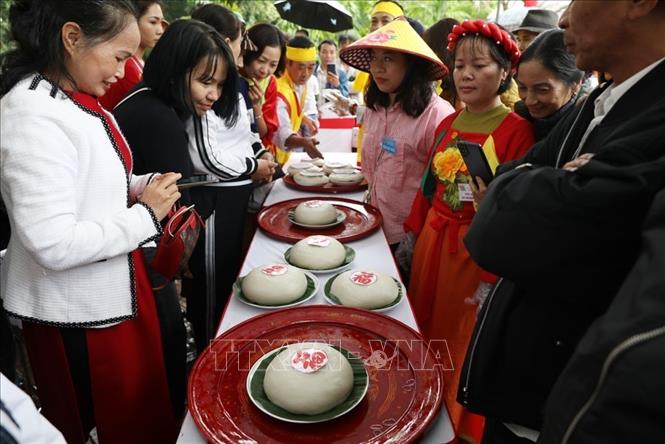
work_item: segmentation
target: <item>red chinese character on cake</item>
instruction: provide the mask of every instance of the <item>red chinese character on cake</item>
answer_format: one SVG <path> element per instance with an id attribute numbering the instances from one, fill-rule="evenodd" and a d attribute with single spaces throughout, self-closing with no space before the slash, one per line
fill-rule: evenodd
<path id="1" fill-rule="evenodd" d="M 324 351 L 316 349 L 304 349 L 296 352 L 291 359 L 291 364 L 294 369 L 304 373 L 310 373 L 315 372 L 322 368 L 327 362 L 327 356 Z"/>
<path id="2" fill-rule="evenodd" d="M 360 285 L 364 285 L 364 286 L 373 284 L 378 279 L 375 273 L 363 271 L 358 271 L 353 273 L 350 277 L 351 281 L 356 284 Z"/>
<path id="3" fill-rule="evenodd" d="M 267 266 L 262 269 L 262 272 L 270 276 L 275 276 L 284 274 L 287 270 L 287 266 L 283 264 L 272 264 Z"/>

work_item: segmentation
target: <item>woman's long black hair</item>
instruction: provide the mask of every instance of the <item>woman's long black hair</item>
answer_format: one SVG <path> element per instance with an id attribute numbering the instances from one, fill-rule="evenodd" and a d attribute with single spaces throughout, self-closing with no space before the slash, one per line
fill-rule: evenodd
<path id="1" fill-rule="evenodd" d="M 62 27 L 67 22 L 74 22 L 80 26 L 86 43 L 92 46 L 110 40 L 123 30 L 131 21 L 135 21 L 138 14 L 133 2 L 129 0 L 15 0 L 9 10 L 10 32 L 15 48 L 0 56 L 0 97 L 4 96 L 13 86 L 26 76 L 34 72 L 40 72 L 58 85 L 65 78 L 75 85 L 76 83 L 67 71 L 65 64 L 66 55 L 61 36 Z"/>
<path id="2" fill-rule="evenodd" d="M 429 63 L 421 58 L 413 56 L 409 54 L 404 54 L 407 58 L 407 72 L 402 82 L 397 91 L 395 103 L 399 103 L 403 111 L 411 117 L 415 118 L 421 115 L 431 101 L 434 89 L 432 81 L 428 79 Z M 367 106 L 375 110 L 380 107 L 387 108 L 390 104 L 390 94 L 380 91 L 374 80 L 370 77 L 371 81 L 365 94 L 365 101 Z"/>
<path id="3" fill-rule="evenodd" d="M 239 80 L 232 53 L 222 36 L 210 26 L 196 20 L 177 20 L 169 26 L 153 49 L 146 63 L 143 74 L 144 84 L 163 100 L 175 108 L 181 118 L 195 114 L 190 91 L 193 71 L 200 62 L 207 58 L 206 74 L 212 76 L 216 69 L 218 63 L 225 63 L 227 67 L 227 75 L 220 97 L 213 106 L 214 111 L 222 118 L 229 127 L 235 125 L 238 115 L 238 100 Z"/>
<path id="4" fill-rule="evenodd" d="M 242 29 L 242 23 L 236 14 L 221 5 L 209 3 L 196 8 L 190 16 L 194 19 L 203 22 L 211 26 L 229 40 L 234 41 L 240 36 Z"/>
<path id="5" fill-rule="evenodd" d="M 455 25 L 460 23 L 452 18 L 443 18 L 426 30 L 422 37 L 448 69 L 448 74 L 441 80 L 441 88 L 442 90 L 441 97 L 448 101 L 454 106 L 457 100 L 457 93 L 454 86 L 452 77 L 454 68 L 454 62 L 452 53 L 447 50 L 448 36 Z"/>
<path id="6" fill-rule="evenodd" d="M 560 29 L 553 29 L 541 33 L 529 46 L 521 55 L 517 69 L 519 73 L 519 66 L 523 63 L 534 60 L 540 61 L 545 68 L 551 72 L 560 80 L 571 87 L 583 80 L 584 72 L 578 69 L 576 65 L 575 56 L 567 51 L 563 37 L 564 31 Z"/>

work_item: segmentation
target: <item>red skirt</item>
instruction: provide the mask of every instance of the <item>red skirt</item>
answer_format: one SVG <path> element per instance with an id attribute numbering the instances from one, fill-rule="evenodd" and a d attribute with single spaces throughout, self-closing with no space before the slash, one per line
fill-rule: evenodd
<path id="1" fill-rule="evenodd" d="M 425 338 L 432 341 L 432 347 L 439 353 L 444 367 L 444 399 L 457 435 L 471 442 L 479 443 L 482 435 L 483 418 L 467 411 L 456 400 L 462 366 L 475 323 L 477 306 L 469 304 L 465 300 L 473 295 L 480 281 L 481 270 L 472 260 L 462 241 L 469 227 L 471 217 L 452 218 L 431 208 L 414 249 L 408 294 L 417 322 Z"/>
<path id="2" fill-rule="evenodd" d="M 162 341 L 156 307 L 142 252 L 136 249 L 132 254 L 135 272 L 137 317 L 107 328 L 59 328 L 26 321 L 23 322 L 24 336 L 44 415 L 61 431 L 69 443 L 85 443 L 91 426 L 96 426 L 100 443 L 173 443 L 177 436 L 177 425 L 169 395 L 166 368 L 162 351 Z M 71 339 L 78 329 L 81 346 L 72 354 Z"/>

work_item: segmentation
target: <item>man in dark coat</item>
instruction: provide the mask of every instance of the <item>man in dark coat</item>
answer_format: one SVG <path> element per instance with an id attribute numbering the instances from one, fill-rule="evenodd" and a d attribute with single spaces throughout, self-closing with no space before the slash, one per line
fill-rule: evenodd
<path id="1" fill-rule="evenodd" d="M 655 194 L 665 185 L 665 39 L 653 37 L 665 34 L 665 0 L 582 1 L 573 1 L 560 21 L 568 49 L 575 54 L 579 69 L 610 72 L 615 82 L 596 89 L 582 107 L 573 112 L 519 162 L 525 164 L 514 170 L 515 164 L 504 166 L 488 191 L 464 241 L 473 259 L 484 269 L 503 276 L 482 309 L 468 351 L 461 378 L 458 400 L 470 410 L 487 416 L 485 443 L 535 442 L 542 425 L 544 404 L 555 382 L 590 324 L 605 312 L 639 254 L 642 223 Z"/>
<path id="2" fill-rule="evenodd" d="M 656 197 L 648 214 L 643 231 L 641 255 L 606 313 L 595 322 L 582 339 L 551 393 L 545 409 L 545 422 L 538 442 L 544 444 L 566 443 L 571 444 L 665 443 L 665 191 L 661 191 Z"/>

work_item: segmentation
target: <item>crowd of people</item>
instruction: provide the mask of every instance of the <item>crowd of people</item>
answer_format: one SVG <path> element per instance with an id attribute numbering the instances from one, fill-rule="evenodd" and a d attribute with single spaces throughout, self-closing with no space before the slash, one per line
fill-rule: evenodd
<path id="1" fill-rule="evenodd" d="M 532 8 L 513 33 L 492 22 L 443 18 L 428 28 L 408 17 L 408 4 L 379 0 L 372 6 L 370 33 L 357 39 L 348 34 L 314 43 L 305 29 L 290 37 L 271 23 L 246 24 L 237 14 L 214 2 L 196 7 L 189 17 L 165 23 L 163 0 L 107 0 L 69 1 L 13 0 L 8 16 L 14 47 L 1 55 L 0 102 L 1 125 L 0 162 L 3 227 L 0 293 L 2 300 L 2 431 L 20 440 L 28 432 L 59 442 L 85 443 L 92 434 L 101 442 L 174 442 L 186 404 L 188 319 L 199 353 L 211 340 L 243 261 L 243 241 L 252 213 L 295 150 L 319 159 L 319 119 L 327 114 L 355 116 L 358 127 L 358 162 L 368 183 L 366 201 L 381 211 L 385 236 L 398 264 L 419 329 L 444 359 L 444 403 L 460 443 L 657 442 L 665 441 L 665 387 L 660 369 L 665 366 L 665 129 L 665 16 L 665 0 L 572 1 L 561 17 L 550 11 Z M 165 222 L 175 205 L 193 206 L 206 223 L 189 257 L 189 271 L 175 282 L 152 267 Z M 9 318 L 19 320 L 43 415 L 52 427 L 13 389 L 15 361 Z M 469 142 L 479 146 L 494 176 L 490 183 L 471 174 L 462 154 Z M 179 179 L 206 179 L 204 187 L 179 187 Z"/>

